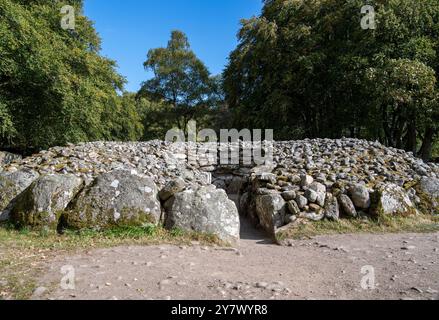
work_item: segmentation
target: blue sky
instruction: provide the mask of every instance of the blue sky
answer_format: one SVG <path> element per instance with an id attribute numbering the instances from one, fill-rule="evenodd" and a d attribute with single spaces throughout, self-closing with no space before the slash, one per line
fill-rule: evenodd
<path id="1" fill-rule="evenodd" d="M 85 14 L 95 22 L 95 26 L 103 41 L 102 50 L 103 55 L 117 61 L 120 73 L 128 79 L 127 91 L 137 91 L 140 87 L 141 82 L 152 76 L 143 69 L 143 63 L 146 59 L 147 50 L 153 48 L 166 46 L 171 30 L 178 29 L 187 34 L 193 50 L 197 55 L 207 66 L 213 75 L 221 73 L 227 61 L 229 54 L 237 45 L 236 35 L 239 29 L 239 21 L 243 18 L 248 18 L 254 15 L 259 15 L 262 7 L 262 0 L 85 0 Z"/>

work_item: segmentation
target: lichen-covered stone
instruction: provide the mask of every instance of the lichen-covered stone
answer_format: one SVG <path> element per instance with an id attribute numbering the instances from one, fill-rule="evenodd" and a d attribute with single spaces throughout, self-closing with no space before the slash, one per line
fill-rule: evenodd
<path id="1" fill-rule="evenodd" d="M 298 215 L 300 213 L 300 209 L 296 201 L 292 200 L 288 202 L 288 208 L 291 214 L 294 215 Z"/>
<path id="2" fill-rule="evenodd" d="M 177 178 L 167 183 L 163 189 L 159 192 L 159 196 L 162 201 L 165 201 L 172 197 L 175 194 L 184 190 L 186 186 L 186 182 L 181 178 Z"/>
<path id="3" fill-rule="evenodd" d="M 39 175 L 36 171 L 25 169 L 10 173 L 0 173 L 0 221 L 5 221 L 9 219 L 10 211 L 13 205 L 13 200 L 22 192 L 32 184 L 39 176 Z"/>
<path id="4" fill-rule="evenodd" d="M 325 213 L 325 217 L 331 220 L 339 220 L 340 216 L 339 204 L 337 198 L 331 194 L 328 194 L 326 198 L 325 208 L 324 209 Z"/>
<path id="5" fill-rule="evenodd" d="M 439 214 L 439 178 L 429 177 L 423 177 L 420 182 L 419 185 L 419 191 L 421 192 L 421 196 L 423 196 L 425 202 L 430 205 L 430 208 L 425 208 L 428 210 L 433 212 L 437 214 Z"/>
<path id="6" fill-rule="evenodd" d="M 63 227 L 79 229 L 89 228 L 102 229 L 115 226 L 140 225 L 147 223 L 158 224 L 161 217 L 161 205 L 159 200 L 157 187 L 153 180 L 147 177 L 140 175 L 135 172 L 124 170 L 116 170 L 97 177 L 94 182 L 83 190 L 68 209 L 63 215 L 62 220 Z"/>
<path id="7" fill-rule="evenodd" d="M 83 180 L 73 175 L 58 175 L 50 175 L 42 176 L 34 182 L 18 197 L 16 202 L 11 211 L 10 218 L 13 223 L 19 227 L 44 228 L 46 227 L 54 229 L 58 226 L 59 218 L 61 213 L 81 189 L 83 185 Z"/>
<path id="8" fill-rule="evenodd" d="M 259 218 L 261 226 L 270 234 L 275 234 L 276 229 L 282 227 L 284 224 L 285 218 L 287 211 L 287 207 L 285 201 L 280 194 L 275 194 L 271 195 L 256 196 L 256 213 Z"/>
<path id="9" fill-rule="evenodd" d="M 283 193 L 281 194 L 285 201 L 290 201 L 295 199 L 297 195 L 295 191 L 283 191 L 285 192 L 281 192 Z"/>
<path id="10" fill-rule="evenodd" d="M 327 190 L 326 186 L 321 183 L 314 181 L 309 187 L 309 189 L 313 190 L 318 193 L 323 193 L 325 194 Z"/>
<path id="11" fill-rule="evenodd" d="M 95 142 L 51 148 L 16 162 L 4 165 L 0 171 L 11 173 L 32 170 L 44 175 L 53 173 L 72 174 L 83 179 L 87 185 L 92 185 L 96 177 L 117 170 L 134 170 L 151 178 L 161 191 L 169 181 L 182 178 L 188 186 L 197 188 L 214 183 L 230 193 L 229 197 L 236 201 L 238 207 L 242 203 L 246 208 L 242 211 L 259 223 L 256 213 L 256 199 L 261 196 L 282 197 L 284 201 L 296 200 L 298 207 L 302 212 L 309 213 L 325 206 L 327 192 L 337 198 L 345 214 L 349 216 L 355 211 L 362 212 L 368 217 L 372 217 L 377 201 L 375 195 L 383 184 L 393 184 L 408 190 L 409 197 L 419 211 L 425 213 L 438 213 L 437 197 L 431 195 L 439 175 L 439 164 L 427 163 L 402 150 L 386 147 L 377 142 L 346 138 L 341 139 L 308 139 L 300 141 L 273 142 L 273 159 L 264 165 L 256 165 L 255 163 L 227 165 L 207 161 L 205 156 L 196 152 L 206 146 L 202 143 L 171 143 L 156 141 L 126 143 L 116 142 Z M 348 204 L 345 209 L 339 195 L 349 196 L 354 206 L 354 210 Z M 315 200 L 312 193 L 311 203 L 303 196 L 308 189 L 317 193 Z M 5 199 L 10 204 L 10 197 L 4 197 L 0 191 L 0 202 Z M 218 153 L 214 152 L 211 160 L 216 160 Z M 113 216 L 112 210 L 104 216 Z M 23 190 L 14 193 L 13 199 Z M 241 194 L 246 194 L 244 202 Z M 288 222 L 291 217 L 287 217 L 284 222 Z M 232 145 L 222 144 L 226 148 Z M 85 206 L 94 206 L 90 203 Z"/>
<path id="12" fill-rule="evenodd" d="M 304 195 L 307 199 L 309 203 L 315 203 L 317 199 L 318 195 L 319 194 L 315 191 L 311 189 L 307 189 L 309 190 L 306 190 Z"/>
<path id="13" fill-rule="evenodd" d="M 187 231 L 192 231 L 210 234 L 217 236 L 221 240 L 233 243 L 238 241 L 240 236 L 240 225 L 238 209 L 233 201 L 229 200 L 225 191 L 220 189 L 217 189 L 213 186 L 207 186 L 183 191 L 176 194 L 166 202 L 164 206 L 166 211 L 165 227 L 169 229 L 177 228 Z"/>
<path id="14" fill-rule="evenodd" d="M 402 188 L 394 184 L 386 184 L 379 187 L 377 191 L 375 196 L 377 200 L 375 211 L 377 215 L 409 215 L 417 213 L 415 206 L 408 195 L 406 191 Z"/>
<path id="15" fill-rule="evenodd" d="M 20 160 L 23 158 L 19 155 L 13 154 L 13 153 L 2 151 L 0 151 L 0 166 L 7 165 L 13 162 L 14 161 Z"/>

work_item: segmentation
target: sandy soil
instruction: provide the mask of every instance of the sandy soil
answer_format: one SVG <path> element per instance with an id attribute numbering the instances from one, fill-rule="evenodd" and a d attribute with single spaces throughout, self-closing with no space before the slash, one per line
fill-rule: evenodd
<path id="1" fill-rule="evenodd" d="M 41 276 L 40 285 L 52 290 L 39 289 L 34 295 L 35 299 L 218 299 L 439 299 L 439 234 L 355 235 L 322 236 L 311 240 L 293 242 L 291 247 L 280 247 L 269 242 L 263 235 L 244 223 L 240 245 L 232 249 L 202 247 L 196 243 L 190 247 L 164 246 L 136 247 L 123 247 L 96 250 L 71 256 L 62 256 L 48 263 L 47 273 Z M 74 290 L 61 289 L 63 275 L 61 271 L 63 266 L 74 266 Z"/>

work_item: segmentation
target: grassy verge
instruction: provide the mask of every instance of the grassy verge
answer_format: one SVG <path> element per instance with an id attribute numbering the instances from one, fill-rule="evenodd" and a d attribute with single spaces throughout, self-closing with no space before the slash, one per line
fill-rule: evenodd
<path id="1" fill-rule="evenodd" d="M 411 232 L 416 233 L 426 233 L 439 231 L 439 215 L 415 215 L 406 217 L 397 216 L 393 217 L 381 217 L 377 219 L 344 219 L 337 221 L 324 220 L 317 222 L 300 222 L 289 228 L 278 233 L 276 236 L 277 241 L 281 242 L 287 239 L 307 239 L 320 235 L 348 234 L 357 233 L 370 233 L 374 234 L 391 233 Z"/>
<path id="2" fill-rule="evenodd" d="M 63 235 L 59 235 L 55 232 L 36 232 L 25 229 L 18 231 L 6 225 L 0 225 L 0 299 L 29 299 L 36 286 L 35 280 L 40 273 L 44 271 L 45 263 L 55 256 L 89 249 L 111 247 L 126 245 L 144 245 L 167 244 L 189 245 L 195 241 L 205 245 L 219 244 L 223 245 L 215 236 L 196 233 L 188 233 L 177 229 L 170 231 L 154 226 L 117 228 L 101 232 L 89 230 L 78 232 L 70 231 Z"/>

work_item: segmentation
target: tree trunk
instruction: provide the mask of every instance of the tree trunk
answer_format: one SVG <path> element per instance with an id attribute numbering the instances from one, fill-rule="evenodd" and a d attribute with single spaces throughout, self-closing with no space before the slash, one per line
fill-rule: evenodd
<path id="1" fill-rule="evenodd" d="M 426 162 L 431 160 L 432 154 L 433 142 L 436 131 L 435 129 L 431 127 L 427 127 L 426 130 L 422 146 L 419 153 L 419 156 Z"/>
<path id="2" fill-rule="evenodd" d="M 406 150 L 409 151 L 413 152 L 414 155 L 416 155 L 417 151 L 417 134 L 416 123 L 414 119 L 411 121 L 410 121 L 408 126 L 406 138 Z"/>

